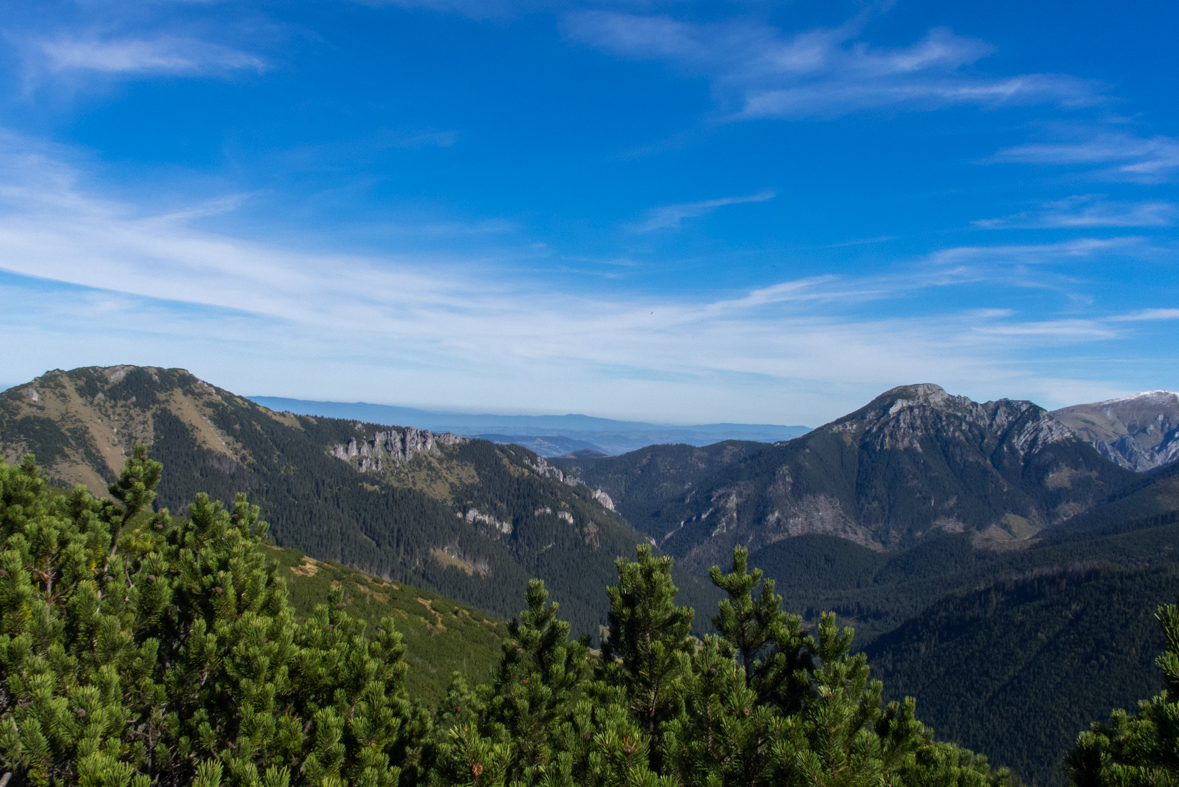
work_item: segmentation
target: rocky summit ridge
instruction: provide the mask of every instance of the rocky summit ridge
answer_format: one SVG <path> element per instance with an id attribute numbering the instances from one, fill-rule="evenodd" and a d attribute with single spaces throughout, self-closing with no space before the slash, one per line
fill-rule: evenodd
<path id="1" fill-rule="evenodd" d="M 330 448 L 331 455 L 343 461 L 358 460 L 357 469 L 363 473 L 371 472 L 380 473 L 384 468 L 384 460 L 388 459 L 395 464 L 409 462 L 416 456 L 423 453 L 437 456 L 441 454 L 439 446 L 464 444 L 468 439 L 449 433 L 434 434 L 427 430 L 420 430 L 414 427 L 394 428 L 387 430 L 377 431 L 371 439 L 351 437 L 347 444 L 338 443 Z"/>
<path id="2" fill-rule="evenodd" d="M 753 550 L 793 537 L 812 534 L 836 536 L 877 550 L 907 549 L 940 532 L 973 534 L 977 544 L 995 546 L 1027 539 L 1039 531 L 1089 509 L 1134 477 L 1106 460 L 1071 429 L 1033 402 L 1004 399 L 982 403 L 950 394 L 938 385 L 924 383 L 893 388 L 859 409 L 794 440 L 765 447 L 735 446 L 742 458 L 725 462 L 718 456 L 710 473 L 698 473 L 677 487 L 650 483 L 653 471 L 689 478 L 675 466 L 676 447 L 650 447 L 638 462 L 624 456 L 583 464 L 583 480 L 608 492 L 623 512 L 643 512 L 630 520 L 693 570 L 706 569 L 741 543 Z M 660 489 L 667 497 L 637 502 L 628 496 L 628 489 Z"/>
<path id="3" fill-rule="evenodd" d="M 1069 426 L 1107 458 L 1125 468 L 1141 472 L 1153 470 L 1179 461 L 1179 393 L 1157 390 L 1132 396 L 1066 407 L 1052 412 L 1053 416 Z"/>
<path id="4" fill-rule="evenodd" d="M 1008 447 L 1021 455 L 1038 450 L 1047 445 L 1076 439 L 1077 435 L 1066 425 L 1030 401 L 1004 399 L 980 403 L 963 396 L 953 396 L 936 384 L 923 383 L 897 387 L 886 392 L 862 408 L 821 429 L 855 434 L 878 450 L 909 448 L 921 452 L 923 438 L 983 439 L 1000 436 L 1009 439 Z M 1010 431 L 1017 423 L 1018 429 Z"/>

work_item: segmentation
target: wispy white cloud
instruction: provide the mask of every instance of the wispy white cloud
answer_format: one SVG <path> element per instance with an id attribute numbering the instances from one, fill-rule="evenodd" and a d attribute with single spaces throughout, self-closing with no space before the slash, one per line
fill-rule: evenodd
<path id="1" fill-rule="evenodd" d="M 1168 320 L 1179 320 L 1179 309 L 1175 308 L 1149 308 L 1127 314 L 1116 316 L 1109 319 L 1115 322 L 1134 322 Z"/>
<path id="2" fill-rule="evenodd" d="M 1059 228 L 1076 229 L 1110 227 L 1160 227 L 1171 226 L 1179 212 L 1179 205 L 1158 199 L 1135 202 L 1108 201 L 1099 195 L 1080 195 L 1057 201 L 1044 203 L 1039 210 L 1022 212 L 1000 218 L 974 221 L 974 225 L 988 229 L 1019 228 Z"/>
<path id="3" fill-rule="evenodd" d="M 1039 244 L 983 246 L 963 246 L 941 250 L 930 255 L 930 261 L 940 265 L 986 264 L 1035 265 L 1085 259 L 1097 259 L 1105 255 L 1116 253 L 1124 254 L 1145 246 L 1145 239 L 1136 235 L 1106 239 L 1094 238 L 1081 238 L 1057 243 Z"/>
<path id="4" fill-rule="evenodd" d="M 775 191 L 766 189 L 748 196 L 730 197 L 661 206 L 650 210 L 642 221 L 632 226 L 635 232 L 649 232 L 654 230 L 678 227 L 683 219 L 702 217 L 709 214 L 722 207 L 743 204 L 764 202 L 773 199 L 776 195 Z"/>
<path id="5" fill-rule="evenodd" d="M 841 27 L 787 34 L 766 25 L 744 22 L 701 24 L 683 22 L 667 16 L 642 16 L 595 10 L 567 15 L 565 30 L 570 37 L 628 58 L 665 61 L 712 78 L 717 94 L 736 102 L 736 117 L 828 117 L 882 107 L 928 110 L 955 104 L 986 106 L 1044 103 L 1083 105 L 1100 101 L 1100 85 L 1061 74 L 1028 74 L 1000 77 L 980 76 L 965 69 L 992 52 L 991 45 L 938 28 L 908 47 L 882 48 L 857 39 L 859 24 L 855 21 Z"/>
<path id="6" fill-rule="evenodd" d="M 152 39 L 134 38 L 65 37 L 41 41 L 36 45 L 46 70 L 54 73 L 84 71 L 126 75 L 149 74 L 199 75 L 243 70 L 264 71 L 266 62 L 255 54 L 192 38 L 161 36 Z"/>
<path id="7" fill-rule="evenodd" d="M 1054 143 L 1033 143 L 1006 148 L 993 157 L 993 161 L 1049 165 L 1079 165 L 1096 170 L 1100 175 L 1113 179 L 1152 183 L 1170 180 L 1179 169 L 1179 139 L 1163 136 L 1145 138 L 1122 133 L 1101 132 L 1083 140 Z"/>
<path id="8" fill-rule="evenodd" d="M 1030 350 L 1106 342 L 1138 329 L 1141 312 L 1117 318 L 1028 319 L 1007 309 L 957 310 L 940 306 L 894 313 L 870 305 L 911 299 L 922 290 L 980 280 L 970 264 L 988 259 L 981 249 L 936 256 L 894 275 L 800 278 L 741 291 L 652 294 L 626 290 L 590 293 L 499 275 L 512 260 L 466 260 L 440 255 L 360 255 L 316 253 L 199 229 L 190 217 L 231 207 L 233 201 L 163 214 L 97 196 L 79 185 L 76 171 L 43 153 L 10 150 L 0 158 L 0 294 L 6 304 L 0 326 L 21 349 L 20 363 L 47 366 L 128 360 L 185 366 L 246 393 L 282 392 L 314 398 L 357 398 L 448 406 L 565 408 L 690 420 L 723 410 L 731 417 L 766 422 L 788 401 L 791 422 L 818 423 L 853 408 L 883 389 L 904 382 L 934 380 L 976 397 L 1069 390 L 1077 401 L 1122 393 L 1116 385 L 1069 382 L 1013 362 Z M 1101 247 L 1092 244 L 1048 250 L 1012 246 L 1024 257 L 1099 254 Z"/>
<path id="9" fill-rule="evenodd" d="M 977 326 L 974 330 L 979 334 L 993 336 L 1056 338 L 1074 341 L 1087 341 L 1113 339 L 1119 334 L 1106 321 L 1092 320 L 1068 319 L 1060 320 L 1025 322 L 1017 322 Z"/>

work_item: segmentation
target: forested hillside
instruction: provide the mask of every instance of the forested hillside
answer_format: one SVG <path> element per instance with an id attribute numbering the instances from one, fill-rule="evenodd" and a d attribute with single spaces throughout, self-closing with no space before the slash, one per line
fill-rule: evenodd
<path id="1" fill-rule="evenodd" d="M 505 617 L 513 613 L 530 576 L 544 578 L 576 631 L 597 635 L 606 615 L 597 590 L 612 576 L 614 560 L 645 538 L 595 497 L 594 490 L 577 482 L 563 483 L 560 472 L 526 449 L 475 440 L 449 439 L 416 430 L 275 413 L 180 370 L 133 367 L 93 368 L 51 373 L 0 395 L 0 441 L 9 462 L 32 451 L 59 483 L 84 482 L 93 492 L 110 480 L 135 442 L 147 443 L 150 454 L 170 468 L 160 485 L 158 504 L 173 508 L 185 506 L 199 491 L 227 500 L 244 491 L 267 511 L 274 541 L 320 560 L 336 561 L 386 579 L 414 583 Z M 397 457 L 382 449 L 383 463 L 347 451 L 349 445 L 371 449 L 379 437 L 399 445 Z M 702 582 L 681 576 L 685 596 L 703 604 L 716 597 Z"/>
<path id="2" fill-rule="evenodd" d="M 1090 720 L 1107 717 L 1112 709 L 1136 707 L 1137 701 L 1158 693 L 1164 683 L 1153 661 L 1166 645 L 1153 612 L 1159 605 L 1173 602 L 1179 589 L 1179 564 L 1137 571 L 1106 568 L 1062 567 L 996 583 L 980 590 L 949 596 L 869 645 L 865 651 L 874 674 L 883 680 L 889 697 L 919 696 L 923 719 L 941 736 L 990 753 L 998 763 L 1009 767 L 1035 785 L 1064 785 L 1063 759 Z"/>
<path id="3" fill-rule="evenodd" d="M 662 518 L 660 508 L 666 501 L 681 498 L 707 479 L 729 465 L 746 459 L 767 448 L 767 443 L 730 440 L 702 447 L 686 445 L 652 445 L 617 457 L 601 456 L 581 456 L 557 457 L 549 460 L 581 478 L 588 485 L 604 490 L 611 497 L 619 513 L 633 523 L 645 523 Z"/>
<path id="4" fill-rule="evenodd" d="M 775 579 L 789 606 L 813 619 L 821 611 L 832 610 L 855 623 L 863 644 L 902 625 L 941 598 L 964 589 L 975 589 L 1015 577 L 1072 566 L 1113 566 L 1130 569 L 1175 565 L 1179 558 L 1179 514 L 1175 513 L 1115 524 L 1102 529 L 1032 540 L 1019 550 L 981 550 L 973 547 L 969 534 L 945 534 L 932 538 L 918 547 L 899 553 L 879 553 L 835 537 L 814 535 L 779 542 L 750 554 L 750 562 Z"/>
<path id="5" fill-rule="evenodd" d="M 914 696 L 936 730 L 983 751 L 1036 785 L 1058 785 L 1065 777 L 1058 765 L 1080 728 L 1078 723 L 1157 692 L 1159 680 L 1152 656 L 1161 647 L 1152 615 L 1157 605 L 1174 601 L 1179 591 L 1179 513 L 1174 513 L 1028 542 L 1023 549 L 1003 551 L 974 549 L 969 534 L 946 534 L 902 553 L 881 553 L 832 536 L 812 535 L 785 540 L 753 553 L 748 560 L 776 581 L 786 608 L 797 611 L 813 624 L 823 611 L 833 611 L 855 628 L 858 642 L 894 697 Z"/>

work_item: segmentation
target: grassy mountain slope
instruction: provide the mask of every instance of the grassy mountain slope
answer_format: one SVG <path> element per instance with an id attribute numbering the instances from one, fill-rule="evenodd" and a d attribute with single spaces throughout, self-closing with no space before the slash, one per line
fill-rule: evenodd
<path id="1" fill-rule="evenodd" d="M 157 503 L 178 512 L 200 491 L 225 501 L 244 491 L 262 510 L 277 544 L 301 550 L 314 559 L 339 562 L 389 580 L 411 582 L 506 617 L 517 612 L 529 577 L 542 577 L 576 630 L 596 634 L 607 606 L 602 588 L 615 579 L 614 558 L 631 554 L 644 537 L 595 498 L 595 490 L 565 479 L 559 470 L 523 448 L 343 420 L 279 414 L 202 381 L 182 370 L 132 367 L 90 368 L 56 371 L 0 394 L 0 444 L 9 462 L 31 450 L 55 480 L 67 484 L 81 482 L 100 492 L 133 444 L 142 441 L 166 468 Z M 709 588 L 684 576 L 683 599 L 698 606 L 711 606 Z"/>

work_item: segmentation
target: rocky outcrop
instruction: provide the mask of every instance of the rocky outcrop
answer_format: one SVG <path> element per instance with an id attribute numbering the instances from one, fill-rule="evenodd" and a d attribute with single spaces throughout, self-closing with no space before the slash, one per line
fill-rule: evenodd
<path id="1" fill-rule="evenodd" d="M 1139 472 L 1150 471 L 1179 461 L 1179 394 L 1167 391 L 1153 391 L 1134 396 L 1072 406 L 1053 411 L 1052 415 L 1070 427 L 1108 459 L 1125 468 Z"/>
<path id="2" fill-rule="evenodd" d="M 832 496 L 824 494 L 810 494 L 772 511 L 765 519 L 767 530 L 764 539 L 767 544 L 791 537 L 813 534 L 833 535 L 869 547 L 874 541 L 871 531 L 855 522 L 843 509 L 841 502 Z"/>
<path id="3" fill-rule="evenodd" d="M 567 472 L 556 466 L 548 463 L 544 457 L 538 456 L 535 464 L 525 458 L 524 463 L 540 476 L 554 479 L 570 487 L 587 486 L 593 499 L 605 508 L 611 511 L 616 511 L 613 500 L 607 493 L 600 489 L 589 487 L 582 482 L 574 472 Z"/>
<path id="4" fill-rule="evenodd" d="M 422 454 L 441 455 L 440 446 L 448 446 L 466 442 L 468 439 L 449 433 L 434 434 L 427 430 L 421 430 L 411 427 L 376 432 L 371 440 L 351 439 L 347 445 L 337 444 L 330 449 L 331 455 L 341 460 L 350 462 L 358 458 L 358 469 L 362 472 L 381 472 L 384 468 L 384 461 L 389 461 L 396 465 L 411 461 L 416 456 Z"/>
<path id="5" fill-rule="evenodd" d="M 867 406 L 821 429 L 851 433 L 875 450 L 902 449 L 921 450 L 925 438 L 1004 441 L 1021 456 L 1036 452 L 1051 444 L 1074 439 L 1078 436 L 1066 425 L 1030 401 L 1004 399 L 980 404 L 966 397 L 950 395 L 939 386 L 926 383 L 895 388 L 882 395 Z"/>
<path id="6" fill-rule="evenodd" d="M 511 522 L 498 520 L 491 516 L 481 512 L 475 508 L 470 508 L 463 514 L 458 514 L 469 524 L 479 523 L 485 525 L 498 534 L 509 535 L 512 533 L 513 527 Z"/>
<path id="7" fill-rule="evenodd" d="M 537 456 L 537 460 L 534 464 L 526 458 L 523 460 L 526 465 L 539 475 L 543 477 L 551 478 L 572 487 L 578 486 L 582 483 L 573 473 L 567 473 L 557 466 L 549 464 L 543 457 Z"/>
<path id="8" fill-rule="evenodd" d="M 607 509 L 611 511 L 615 511 L 615 506 L 609 495 L 600 489 L 592 489 L 592 496 L 594 500 Z"/>

